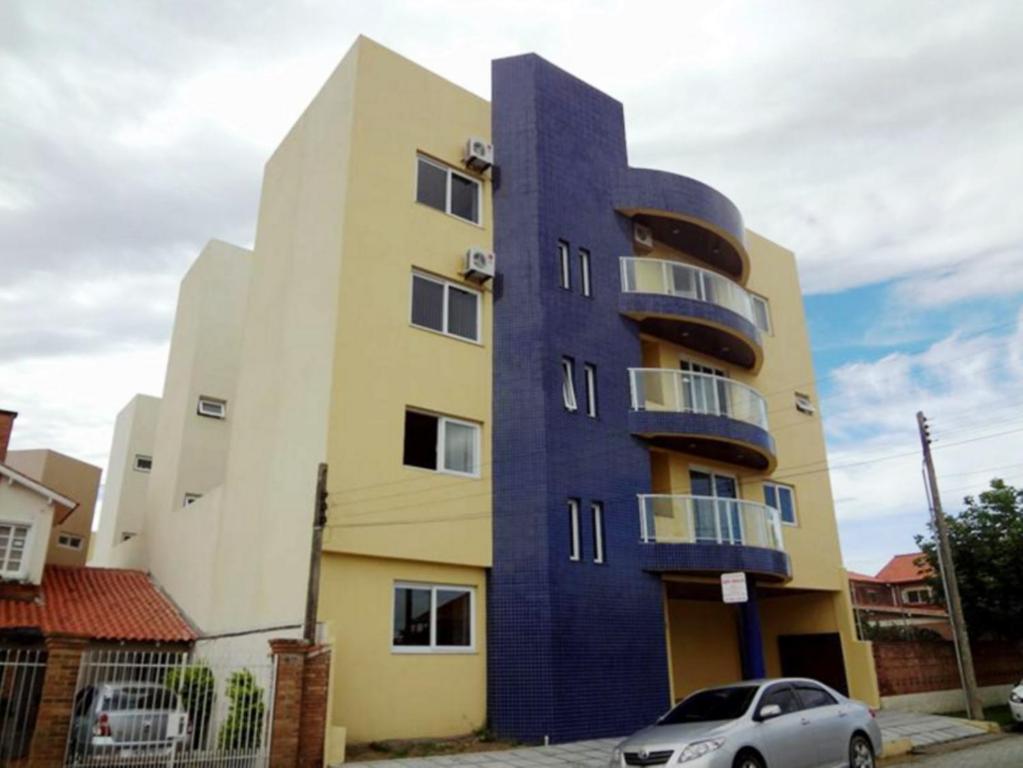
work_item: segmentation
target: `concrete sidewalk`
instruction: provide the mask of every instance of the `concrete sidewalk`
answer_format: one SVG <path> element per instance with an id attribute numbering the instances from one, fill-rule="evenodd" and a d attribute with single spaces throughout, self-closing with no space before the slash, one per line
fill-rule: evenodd
<path id="1" fill-rule="evenodd" d="M 526 747 L 506 750 L 441 756 L 401 758 L 397 759 L 347 763 L 348 768 L 457 768 L 607 768 L 612 748 L 622 739 L 613 738 L 574 742 L 543 747 Z M 959 719 L 886 710 L 878 713 L 878 721 L 882 731 L 886 756 L 893 747 L 895 754 L 904 754 L 914 748 L 967 738 L 988 733 L 984 728 Z"/>

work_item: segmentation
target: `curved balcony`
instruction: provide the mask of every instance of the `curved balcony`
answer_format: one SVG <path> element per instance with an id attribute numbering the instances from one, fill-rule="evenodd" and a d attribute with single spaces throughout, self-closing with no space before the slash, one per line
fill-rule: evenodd
<path id="1" fill-rule="evenodd" d="M 757 327 L 751 296 L 740 285 L 717 273 L 680 262 L 652 258 L 624 257 L 620 259 L 622 286 L 618 307 L 622 313 L 638 321 L 642 331 L 752 370 L 758 370 L 763 357 L 761 337 Z"/>
<path id="2" fill-rule="evenodd" d="M 768 430 L 766 401 L 757 391 L 746 385 L 722 376 L 671 369 L 629 368 L 632 410 L 629 415 L 630 430 L 655 445 L 762 471 L 772 471 L 776 463 L 775 444 Z"/>
<path id="3" fill-rule="evenodd" d="M 749 259 L 745 246 L 745 230 L 740 212 L 731 200 L 713 188 L 699 181 L 673 173 L 647 169 L 627 168 L 613 193 L 616 210 L 649 228 L 657 240 L 692 256 L 744 282 L 749 272 Z"/>
<path id="4" fill-rule="evenodd" d="M 784 550 L 781 521 L 778 511 L 763 504 L 738 499 L 685 495 L 650 495 L 639 495 L 641 542 L 652 546 L 643 554 L 644 567 L 648 570 L 665 572 L 678 571 L 709 573 L 744 571 L 784 580 L 791 578 L 791 563 Z"/>

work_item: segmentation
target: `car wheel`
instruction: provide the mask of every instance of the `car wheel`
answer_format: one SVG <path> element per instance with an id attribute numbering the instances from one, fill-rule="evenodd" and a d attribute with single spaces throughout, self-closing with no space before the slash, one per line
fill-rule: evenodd
<path id="1" fill-rule="evenodd" d="M 733 768 L 765 768 L 763 761 L 757 754 L 751 751 L 743 751 L 737 755 L 733 764 Z"/>
<path id="2" fill-rule="evenodd" d="M 872 746 L 867 738 L 862 735 L 857 734 L 852 737 L 849 748 L 849 765 L 853 768 L 875 768 L 875 760 Z"/>

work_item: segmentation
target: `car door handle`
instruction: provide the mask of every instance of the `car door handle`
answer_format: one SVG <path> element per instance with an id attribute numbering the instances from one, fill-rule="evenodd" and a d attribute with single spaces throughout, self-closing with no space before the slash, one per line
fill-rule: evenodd
<path id="1" fill-rule="evenodd" d="M 801 724 L 805 726 L 810 724 L 811 720 L 805 717 L 801 719 Z"/>
<path id="2" fill-rule="evenodd" d="M 846 717 L 848 714 L 848 712 L 846 711 L 840 711 L 838 714 L 839 717 Z"/>

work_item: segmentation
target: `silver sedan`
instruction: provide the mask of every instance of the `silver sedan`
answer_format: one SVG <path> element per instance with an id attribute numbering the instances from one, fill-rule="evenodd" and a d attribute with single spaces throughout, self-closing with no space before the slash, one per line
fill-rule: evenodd
<path id="1" fill-rule="evenodd" d="M 751 681 L 699 691 L 686 698 L 652 725 L 631 736 L 614 749 L 610 768 L 651 768 L 655 766 L 695 768 L 871 768 L 882 747 L 881 732 L 871 709 L 814 680 L 797 678 Z"/>

